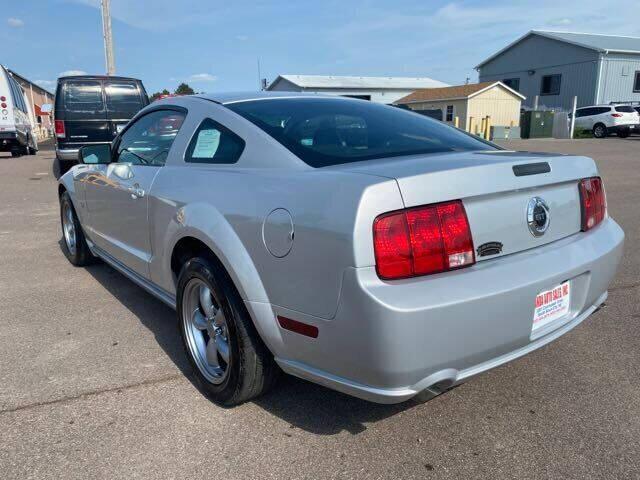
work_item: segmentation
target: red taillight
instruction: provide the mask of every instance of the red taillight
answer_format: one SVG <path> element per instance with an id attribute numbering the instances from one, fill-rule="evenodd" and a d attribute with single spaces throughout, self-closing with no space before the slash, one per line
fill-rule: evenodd
<path id="1" fill-rule="evenodd" d="M 618 118 L 623 117 L 623 115 L 619 113 L 614 113 L 610 115 L 613 117 Z"/>
<path id="2" fill-rule="evenodd" d="M 7 108 L 7 104 L 3 102 L 0 104 L 0 106 L 4 109 L 6 109 Z"/>
<path id="3" fill-rule="evenodd" d="M 6 102 L 6 97 L 4 96 L 0 96 L 0 102 Z"/>
<path id="4" fill-rule="evenodd" d="M 64 121 L 62 120 L 55 120 L 55 129 L 56 137 L 60 138 L 64 138 L 65 136 L 65 128 Z"/>
<path id="5" fill-rule="evenodd" d="M 606 197 L 603 184 L 600 177 L 590 177 L 592 178 L 582 179 L 579 184 L 579 188 L 581 201 L 582 218 L 581 231 L 587 231 L 593 228 L 601 222 L 606 217 Z"/>
<path id="6" fill-rule="evenodd" d="M 464 207 L 460 200 L 408 209 L 379 216 L 374 222 L 373 232 L 376 267 L 379 277 L 385 279 L 396 279 L 436 273 L 472 265 L 475 261 L 473 245 L 469 224 Z"/>

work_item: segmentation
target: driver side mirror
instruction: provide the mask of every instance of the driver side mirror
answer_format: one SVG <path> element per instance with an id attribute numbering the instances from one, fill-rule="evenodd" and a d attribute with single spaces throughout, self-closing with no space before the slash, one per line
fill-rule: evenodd
<path id="1" fill-rule="evenodd" d="M 84 164 L 107 164 L 111 163 L 111 144 L 97 144 L 95 145 L 87 145 L 80 148 L 78 154 L 78 162 Z"/>

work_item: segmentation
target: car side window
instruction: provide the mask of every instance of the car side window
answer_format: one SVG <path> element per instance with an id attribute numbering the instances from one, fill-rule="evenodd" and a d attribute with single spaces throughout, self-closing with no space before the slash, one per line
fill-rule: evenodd
<path id="1" fill-rule="evenodd" d="M 192 163 L 223 164 L 232 164 L 237 162 L 241 155 L 245 147 L 245 142 L 236 134 L 227 128 L 211 119 L 207 118 L 199 126 L 193 136 L 185 154 L 185 162 Z"/>
<path id="2" fill-rule="evenodd" d="M 166 161 L 169 151 L 186 117 L 186 112 L 175 110 L 155 110 L 139 118 L 123 133 L 119 142 L 118 142 L 115 161 L 119 163 L 130 163 L 136 165 L 163 166 Z"/>

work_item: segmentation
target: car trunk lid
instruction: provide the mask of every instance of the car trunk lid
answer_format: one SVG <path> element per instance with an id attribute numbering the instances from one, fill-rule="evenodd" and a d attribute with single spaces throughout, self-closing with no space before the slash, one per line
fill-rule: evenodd
<path id="1" fill-rule="evenodd" d="M 598 175 L 594 160 L 584 157 L 508 151 L 494 151 L 439 154 L 353 163 L 332 168 L 392 178 L 397 181 L 406 208 L 459 199 L 463 201 L 471 229 L 477 261 L 484 260 L 541 246 L 579 232 L 581 228 L 581 211 L 578 184 L 579 179 Z M 545 232 L 534 234 L 529 227 L 527 213 L 529 203 L 535 198 L 542 199 L 548 207 L 550 222 Z"/>

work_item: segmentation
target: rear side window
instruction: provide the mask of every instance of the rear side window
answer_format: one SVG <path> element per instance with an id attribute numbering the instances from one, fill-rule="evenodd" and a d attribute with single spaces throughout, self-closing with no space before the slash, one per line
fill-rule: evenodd
<path id="1" fill-rule="evenodd" d="M 191 163 L 226 164 L 232 164 L 237 162 L 245 147 L 245 142 L 237 135 L 225 127 L 211 119 L 205 119 L 200 125 L 196 131 L 188 147 L 185 157 L 185 161 Z"/>
<path id="2" fill-rule="evenodd" d="M 111 81 L 105 83 L 105 89 L 107 106 L 107 110 L 112 118 L 117 119 L 131 119 L 143 106 L 142 99 L 136 82 L 121 82 Z"/>
<path id="3" fill-rule="evenodd" d="M 495 150 L 495 146 L 428 117 L 402 109 L 363 101 L 327 98 L 281 98 L 250 101 L 227 104 L 226 107 L 244 117 L 266 132 L 306 163 L 316 168 L 379 158 L 446 152 L 484 150 Z"/>
<path id="4" fill-rule="evenodd" d="M 596 110 L 594 114 L 598 115 L 601 114 L 608 113 L 611 111 L 611 107 L 598 107 L 593 110 Z"/>
<path id="5" fill-rule="evenodd" d="M 616 106 L 615 109 L 616 112 L 627 113 L 635 113 L 635 110 L 630 106 Z"/>
<path id="6" fill-rule="evenodd" d="M 73 81 L 67 82 L 64 91 L 64 109 L 68 112 L 85 114 L 88 116 L 102 112 L 104 108 L 101 83 L 98 81 L 90 81 Z"/>

